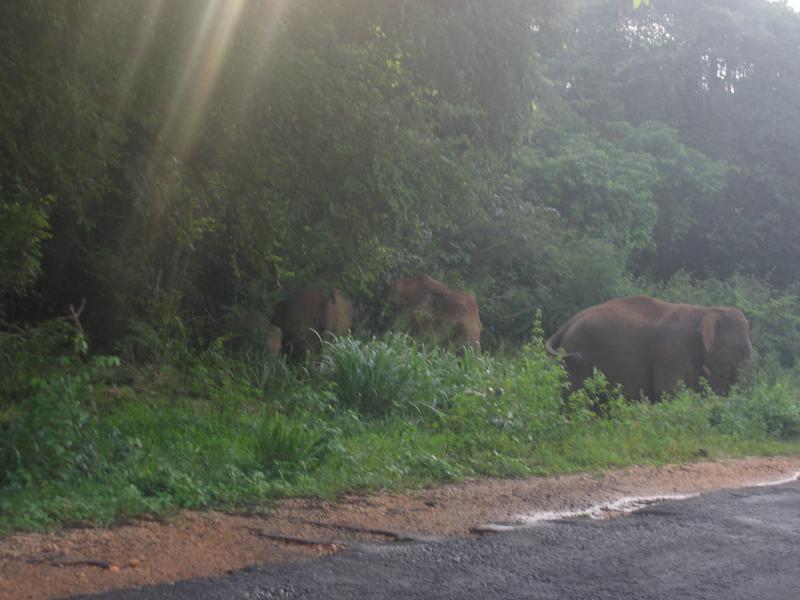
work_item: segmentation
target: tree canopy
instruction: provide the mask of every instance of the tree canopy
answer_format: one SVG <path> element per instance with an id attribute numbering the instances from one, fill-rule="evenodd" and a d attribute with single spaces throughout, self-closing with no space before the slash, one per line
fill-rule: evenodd
<path id="1" fill-rule="evenodd" d="M 0 316 L 9 324 L 36 323 L 87 297 L 86 327 L 97 344 L 110 347 L 144 323 L 181 322 L 207 341 L 225 333 L 231 319 L 253 310 L 269 315 L 278 300 L 312 281 L 341 286 L 373 310 L 383 283 L 396 276 L 424 271 L 477 291 L 489 338 L 521 340 L 539 308 L 549 329 L 578 308 L 630 290 L 634 279 L 660 284 L 683 272 L 696 280 L 751 276 L 778 289 L 789 290 L 800 282 L 800 168 L 800 110 L 797 106 L 800 20 L 786 5 L 758 0 L 653 0 L 649 3 L 618 0 L 460 0 L 444 3 L 427 0 L 251 0 L 213 1 L 38 0 L 3 3 L 0 12 Z"/>

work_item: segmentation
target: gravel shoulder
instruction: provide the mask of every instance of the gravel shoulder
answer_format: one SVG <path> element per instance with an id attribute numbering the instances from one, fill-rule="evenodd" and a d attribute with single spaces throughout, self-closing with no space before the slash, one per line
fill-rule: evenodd
<path id="1" fill-rule="evenodd" d="M 249 566 L 299 561 L 333 553 L 362 542 L 391 542 L 404 537 L 419 538 L 475 535 L 475 529 L 489 523 L 518 522 L 519 516 L 538 512 L 575 511 L 627 497 L 702 493 L 779 481 L 796 476 L 800 469 L 800 456 L 733 460 L 652 467 L 632 467 L 597 473 L 511 480 L 481 479 L 398 494 L 346 495 L 334 501 L 295 499 L 279 501 L 267 517 L 187 511 L 162 520 L 144 519 L 111 529 L 87 528 L 60 529 L 51 533 L 17 533 L 0 538 L 0 600 L 52 598 L 202 577 L 218 576 Z"/>

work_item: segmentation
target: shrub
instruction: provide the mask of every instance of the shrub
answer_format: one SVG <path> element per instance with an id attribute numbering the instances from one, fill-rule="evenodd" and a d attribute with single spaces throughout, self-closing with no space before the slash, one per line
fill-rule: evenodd
<path id="1" fill-rule="evenodd" d="M 181 316 L 182 298 L 178 292 L 164 292 L 155 299 L 145 302 L 140 314 L 128 321 L 129 334 L 117 344 L 119 353 L 131 364 L 137 363 L 164 366 L 183 366 L 190 363 L 196 352 L 192 329 Z"/>
<path id="2" fill-rule="evenodd" d="M 798 386 L 797 375 L 785 373 L 775 381 L 769 382 L 763 378 L 751 389 L 746 390 L 736 389 L 726 398 L 718 398 L 711 412 L 711 423 L 717 430 L 730 435 L 757 437 L 762 435 L 781 440 L 800 439 L 800 403 L 796 391 Z"/>
<path id="3" fill-rule="evenodd" d="M 564 375 L 563 367 L 544 351 L 541 329 L 538 320 L 534 327 L 533 340 L 524 346 L 517 356 L 501 361 L 484 363 L 485 371 L 472 379 L 472 385 L 464 385 L 441 420 L 442 430 L 451 430 L 480 439 L 490 439 L 499 430 L 515 443 L 525 445 L 556 437 L 562 434 L 568 419 L 562 398 Z"/>
<path id="4" fill-rule="evenodd" d="M 324 441 L 321 435 L 309 430 L 302 425 L 292 422 L 287 418 L 279 414 L 267 414 L 262 417 L 256 425 L 254 450 L 257 463 L 270 474 L 284 478 L 296 472 L 309 470 L 321 457 L 324 451 Z"/>
<path id="5" fill-rule="evenodd" d="M 74 373 L 59 374 L 46 379 L 34 379 L 32 383 L 32 394 L 20 403 L 18 413 L 0 425 L 0 485 L 16 479 L 67 479 L 77 473 L 88 474 L 98 469 L 101 465 L 96 446 L 98 436 L 97 420 L 92 407 L 89 369 L 83 368 Z"/>
<path id="6" fill-rule="evenodd" d="M 384 417 L 391 413 L 418 417 L 438 411 L 452 396 L 453 386 L 465 384 L 458 372 L 464 372 L 457 356 L 450 352 L 436 348 L 430 349 L 418 344 L 407 335 L 392 334 L 383 339 L 374 339 L 364 342 L 348 337 L 339 338 L 324 344 L 320 370 L 324 378 L 332 385 L 338 402 L 342 406 L 372 417 Z"/>
<path id="7" fill-rule="evenodd" d="M 0 404 L 12 404 L 32 394 L 31 384 L 34 379 L 46 377 L 58 366 L 57 357 L 69 354 L 74 343 L 75 333 L 67 322 L 61 318 L 42 322 L 36 327 L 0 332 Z"/>

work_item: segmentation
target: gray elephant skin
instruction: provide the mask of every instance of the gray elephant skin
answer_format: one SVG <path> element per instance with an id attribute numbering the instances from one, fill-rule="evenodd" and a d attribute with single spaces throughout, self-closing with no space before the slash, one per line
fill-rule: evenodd
<path id="1" fill-rule="evenodd" d="M 572 388 L 577 390 L 596 368 L 605 374 L 611 384 L 620 384 L 624 397 L 636 400 L 644 396 L 654 401 L 674 392 L 680 381 L 693 390 L 701 390 L 701 378 L 705 378 L 716 393 L 725 395 L 751 363 L 752 351 L 748 322 L 741 309 L 730 307 L 707 307 L 667 302 L 646 296 L 639 296 L 612 300 L 577 313 L 546 341 L 546 349 L 551 355 L 563 357 Z"/>
<path id="2" fill-rule="evenodd" d="M 393 282 L 389 288 L 389 299 L 397 307 L 401 325 L 409 330 L 412 335 L 424 337 L 432 336 L 435 340 L 463 347 L 470 347 L 476 350 L 480 349 L 481 324 L 478 307 L 475 297 L 472 293 L 453 289 L 426 274 L 402 278 Z"/>
<path id="3" fill-rule="evenodd" d="M 284 353 L 295 358 L 302 358 L 307 351 L 319 349 L 322 337 L 329 333 L 337 336 L 346 335 L 351 327 L 353 308 L 351 301 L 338 289 L 327 289 L 319 287 L 300 290 L 276 306 L 273 322 L 282 330 L 282 348 Z"/>

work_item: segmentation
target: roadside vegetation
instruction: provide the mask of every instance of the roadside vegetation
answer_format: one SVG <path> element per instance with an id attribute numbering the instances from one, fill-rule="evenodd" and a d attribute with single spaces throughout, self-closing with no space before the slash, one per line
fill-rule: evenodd
<path id="1" fill-rule="evenodd" d="M 784 4 L 756 0 L 653 0 L 634 9 L 631 0 L 457 0 L 262 0 L 134 2 L 127 0 L 34 0 L 0 3 L 0 532 L 78 522 L 106 523 L 186 506 L 263 510 L 277 497 L 423 485 L 481 475 L 526 476 L 649 463 L 800 451 L 800 237 L 800 78 L 794 57 L 800 41 L 800 18 Z M 566 394 L 563 369 L 542 350 L 542 340 L 575 312 L 606 299 L 640 293 L 695 304 L 740 306 L 749 319 L 758 360 L 750 381 L 725 398 L 685 391 L 657 404 L 622 401 L 599 374 L 584 391 Z M 391 326 L 383 290 L 395 278 L 424 272 L 476 295 L 483 323 L 482 354 L 460 353 L 408 337 Z M 319 283 L 343 289 L 356 304 L 352 335 L 326 341 L 321 352 L 295 363 L 269 354 L 258 328 L 292 292 Z"/>
<path id="2" fill-rule="evenodd" d="M 544 352 L 539 330 L 530 341 L 512 355 L 497 357 L 432 348 L 401 334 L 363 341 L 348 337 L 325 343 L 322 354 L 294 367 L 273 356 L 237 358 L 218 348 L 167 364 L 133 368 L 112 357 L 59 359 L 50 366 L 30 365 L 38 375 L 20 378 L 19 400 L 4 416 L 0 452 L 0 531 L 44 527 L 59 523 L 87 522 L 110 524 L 126 518 L 184 508 L 217 507 L 253 511 L 268 510 L 270 499 L 293 495 L 331 497 L 346 491 L 411 487 L 484 475 L 517 477 L 602 469 L 607 467 L 697 460 L 717 457 L 800 452 L 800 404 L 796 398 L 797 378 L 786 371 L 771 379 L 762 375 L 753 388 L 741 389 L 724 398 L 685 391 L 670 400 L 653 404 L 623 400 L 608 388 L 601 374 L 585 389 L 564 398 L 563 368 Z"/>

